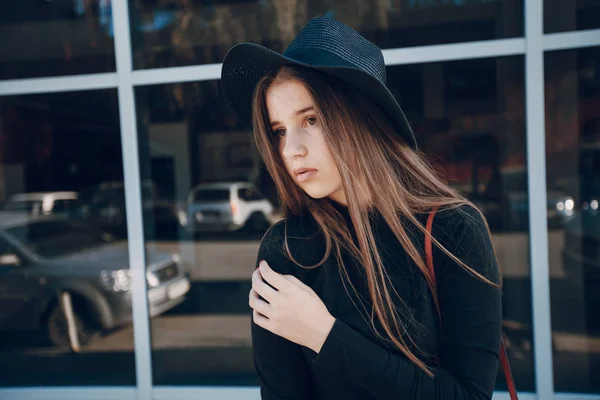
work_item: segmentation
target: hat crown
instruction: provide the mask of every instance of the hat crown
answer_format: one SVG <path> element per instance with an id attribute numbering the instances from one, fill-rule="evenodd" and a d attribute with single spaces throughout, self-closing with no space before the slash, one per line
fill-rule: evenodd
<path id="1" fill-rule="evenodd" d="M 315 17 L 308 22 L 284 51 L 283 55 L 297 58 L 296 54 L 308 52 L 315 49 L 327 52 L 339 57 L 355 67 L 368 73 L 385 84 L 386 80 L 386 70 L 383 55 L 379 48 L 350 27 L 336 20 L 326 17 Z"/>

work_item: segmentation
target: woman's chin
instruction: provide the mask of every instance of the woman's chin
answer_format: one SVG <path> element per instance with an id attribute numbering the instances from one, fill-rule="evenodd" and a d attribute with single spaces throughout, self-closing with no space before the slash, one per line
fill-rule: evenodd
<path id="1" fill-rule="evenodd" d="M 328 194 L 318 193 L 313 193 L 307 192 L 308 196 L 314 199 L 321 199 L 329 197 L 329 195 Z"/>
<path id="2" fill-rule="evenodd" d="M 331 196 L 332 192 L 327 190 L 324 190 L 324 188 L 309 188 L 305 187 L 303 189 L 308 196 L 314 199 L 321 199 L 326 198 Z"/>
<path id="3" fill-rule="evenodd" d="M 308 196 L 316 200 L 317 199 L 324 199 L 326 198 L 340 204 L 347 207 L 347 203 L 344 196 L 337 196 L 333 193 L 325 192 L 311 193 L 307 192 Z"/>

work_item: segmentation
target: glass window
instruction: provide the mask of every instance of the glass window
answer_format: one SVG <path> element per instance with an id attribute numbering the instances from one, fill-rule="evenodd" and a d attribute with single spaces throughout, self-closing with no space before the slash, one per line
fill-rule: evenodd
<path id="1" fill-rule="evenodd" d="M 12 257 L 15 253 L 14 248 L 2 237 L 0 237 L 0 267 L 3 267 L 11 265 L 15 265 L 16 258 Z"/>
<path id="2" fill-rule="evenodd" d="M 544 0 L 544 33 L 552 33 L 600 28 L 600 0 L 574 0 L 570 1 L 556 0 Z"/>
<path id="3" fill-rule="evenodd" d="M 230 198 L 230 190 L 222 189 L 205 188 L 197 190 L 194 197 L 195 201 L 202 202 L 217 202 L 228 201 Z"/>
<path id="4" fill-rule="evenodd" d="M 139 134 L 144 179 L 174 183 L 175 188 L 172 203 L 182 217 L 178 240 L 146 240 L 147 249 L 168 249 L 179 254 L 178 260 L 190 279 L 190 287 L 181 303 L 165 314 L 151 319 L 154 382 L 158 385 L 257 385 L 252 358 L 249 309 L 247 303 L 250 280 L 262 232 L 280 216 L 275 188 L 255 149 L 251 131 L 241 125 L 228 109 L 221 95 L 219 80 L 188 83 L 141 87 L 135 89 L 139 121 Z M 519 56 L 440 63 L 388 67 L 388 82 L 402 104 L 414 128 L 421 146 L 452 185 L 475 201 L 484 212 L 490 224 L 499 260 L 504 276 L 504 331 L 509 339 L 510 358 L 519 390 L 534 391 L 528 217 L 527 196 L 523 58 Z M 257 206 L 226 201 L 202 201 L 205 191 L 210 190 L 210 199 L 225 200 L 229 182 L 246 182 L 266 196 Z M 245 148 L 244 164 L 231 159 L 228 149 Z M 500 374 L 498 390 L 506 387 Z M 239 193 L 242 199 L 250 195 L 242 189 Z M 218 189 L 223 196 L 212 195 Z"/>
<path id="5" fill-rule="evenodd" d="M 554 379 L 556 391 L 599 394 L 600 353 L 597 345 L 600 341 L 600 315 L 597 310 L 600 299 L 600 213 L 598 205 L 600 194 L 600 46 L 584 49 L 545 53 L 545 79 L 547 191 L 549 220 L 549 257 L 550 263 L 552 332 L 554 356 Z"/>
<path id="6" fill-rule="evenodd" d="M 8 251 L 0 250 L 0 387 L 136 385 L 129 268 L 124 206 L 116 202 L 90 202 L 106 182 L 123 181 L 122 153 L 116 89 L 0 97 L 0 205 L 0 248 L 12 245 Z M 74 327 L 76 335 L 69 336 L 69 326 Z M 70 304 L 64 300 L 68 294 Z"/>
<path id="7" fill-rule="evenodd" d="M 239 189 L 238 192 L 238 197 L 243 200 L 245 201 L 249 201 L 251 198 L 251 192 L 249 189 L 245 188 L 243 189 Z"/>
<path id="8" fill-rule="evenodd" d="M 312 0 L 290 1 L 256 0 L 244 1 L 218 0 L 209 2 L 169 0 L 150 2 L 139 0 L 130 0 L 130 11 L 134 68 L 140 69 L 214 63 L 220 63 L 231 46 L 237 42 L 246 41 L 258 43 L 281 52 L 310 18 L 325 15 L 335 18 L 351 26 L 382 48 L 406 47 L 516 37 L 523 36 L 523 0 L 394 0 L 386 1 L 364 0 Z"/>
<path id="9" fill-rule="evenodd" d="M 153 376 L 155 385 L 258 385 L 253 366 L 250 332 L 250 315 L 247 305 L 247 296 L 250 289 L 250 276 L 259 247 L 261 235 L 269 225 L 271 202 L 257 206 L 237 200 L 249 183 L 261 187 L 272 188 L 253 151 L 252 132 L 241 125 L 228 109 L 221 95 L 219 80 L 188 83 L 138 87 L 136 93 L 138 118 L 138 131 L 142 179 L 172 194 L 164 202 L 162 226 L 169 225 L 172 236 L 160 238 L 154 234 L 162 230 L 152 220 L 159 214 L 153 209 L 144 215 L 146 251 L 163 251 L 178 255 L 167 267 L 172 269 L 172 279 L 159 280 L 163 290 L 150 300 L 150 310 L 164 306 L 165 312 L 151 318 L 152 340 Z M 149 263 L 147 269 L 162 277 L 165 266 Z"/>
<path id="10" fill-rule="evenodd" d="M 15 251 L 14 247 L 10 244 L 0 235 L 0 273 L 7 274 L 11 274 L 19 268 L 22 268 L 25 260 L 20 257 L 17 251 Z M 2 315 L 0 319 L 4 320 L 6 318 Z"/>
<path id="11" fill-rule="evenodd" d="M 103 0 L 73 0 L 53 1 L 21 0 L 0 2 L 0 37 L 12 40 L 0 40 L 0 79 L 11 79 L 107 72 L 115 72 L 115 66 L 111 1 Z"/>
<path id="12" fill-rule="evenodd" d="M 258 201 L 262 199 L 263 198 L 257 190 L 252 188 L 243 188 L 239 190 L 238 194 L 241 199 L 245 201 Z"/>
<path id="13" fill-rule="evenodd" d="M 52 213 L 57 214 L 68 214 L 74 211 L 75 211 L 76 205 L 76 200 L 55 200 L 53 203 L 52 209 Z"/>
<path id="14" fill-rule="evenodd" d="M 42 201 L 38 200 L 26 200 L 10 199 L 4 206 L 4 210 L 9 211 L 25 211 L 32 214 L 39 214 L 42 207 Z"/>

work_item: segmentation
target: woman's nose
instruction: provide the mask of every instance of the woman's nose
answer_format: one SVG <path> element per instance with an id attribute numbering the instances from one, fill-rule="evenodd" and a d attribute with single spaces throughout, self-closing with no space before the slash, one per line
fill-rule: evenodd
<path id="1" fill-rule="evenodd" d="M 302 138 L 302 134 L 296 134 L 291 132 L 287 132 L 285 139 L 285 143 L 283 151 L 283 156 L 288 159 L 292 159 L 296 157 L 301 157 L 307 155 L 307 148 Z"/>

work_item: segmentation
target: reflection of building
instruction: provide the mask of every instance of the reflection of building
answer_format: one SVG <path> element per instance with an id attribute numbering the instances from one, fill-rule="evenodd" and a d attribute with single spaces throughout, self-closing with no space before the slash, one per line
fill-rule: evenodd
<path id="1" fill-rule="evenodd" d="M 189 154 L 188 127 L 183 123 L 168 123 L 166 124 L 154 124 L 149 127 L 148 132 L 148 136 L 150 148 L 149 151 L 151 160 L 153 181 L 160 187 L 168 191 L 171 197 L 182 200 L 186 198 L 191 186 L 187 174 L 180 173 L 180 171 L 188 171 L 190 167 Z"/>
<path id="2" fill-rule="evenodd" d="M 19 102 L 13 102 L 9 99 L 0 99 L 0 115 L 2 122 L 2 137 L 7 137 L 0 149 L 0 165 L 5 175 L 1 182 L 5 184 L 6 194 L 0 193 L 0 204 L 6 200 L 6 196 L 21 191 L 79 190 L 86 186 L 98 183 L 102 179 L 113 179 L 122 175 L 121 152 L 120 144 L 118 140 L 117 115 L 113 99 L 105 92 L 99 92 L 99 100 L 103 103 L 100 107 L 79 92 L 63 93 L 40 97 L 36 95 L 21 97 Z M 95 147 L 85 146 L 91 139 L 95 143 Z"/>
<path id="3" fill-rule="evenodd" d="M 148 67 L 219 61 L 230 44 L 239 41 L 256 41 L 278 47 L 285 45 L 311 15 L 331 15 L 355 27 L 380 46 L 392 48 L 499 38 L 517 37 L 523 34 L 523 12 L 520 0 L 419 1 L 405 0 L 386 1 L 372 0 L 322 1 L 300 0 L 246 1 L 181 2 L 180 9 L 176 0 L 146 3 L 132 0 L 131 14 L 135 21 L 140 21 L 134 37 L 141 41 L 133 45 L 151 48 L 153 53 L 167 52 L 163 61 L 153 57 L 143 63 Z M 111 21 L 111 0 L 80 0 L 52 2 L 44 7 L 38 7 L 36 1 L 26 0 L 0 6 L 0 25 L 0 37 L 19 37 L 19 41 L 4 41 L 0 44 L 1 76 L 14 77 L 41 74 L 35 72 L 35 62 L 41 58 L 47 60 L 46 69 L 55 69 L 57 74 L 67 66 L 80 73 L 109 71 L 114 68 L 114 59 L 111 55 L 113 30 Z M 556 12 L 544 14 L 548 32 L 591 28 L 600 14 L 594 1 L 565 1 L 546 0 Z"/>
<path id="4" fill-rule="evenodd" d="M 60 0 L 41 2 L 27 0 L 0 4 L 0 32 L 6 40 L 0 41 L 0 206 L 10 194 L 48 190 L 78 191 L 82 213 L 99 226 L 127 234 L 133 289 L 124 302 L 133 306 L 135 325 L 110 333 L 75 356 L 18 339 L 16 344 L 2 335 L 0 358 L 0 399 L 57 398 L 57 393 L 44 386 L 65 386 L 66 397 L 126 398 L 258 398 L 249 331 L 247 302 L 248 276 L 254 265 L 259 238 L 243 230 L 232 235 L 220 232 L 191 239 L 183 228 L 235 214 L 247 193 L 232 191 L 205 209 L 189 212 L 188 194 L 198 183 L 252 181 L 276 204 L 275 189 L 254 148 L 251 130 L 239 122 L 226 106 L 219 90 L 219 63 L 232 43 L 251 40 L 280 51 L 311 15 L 326 14 L 348 23 L 386 50 L 388 84 L 401 103 L 419 139 L 419 145 L 454 188 L 475 201 L 487 217 L 504 277 L 504 316 L 518 388 L 542 399 L 580 393 L 600 393 L 596 329 L 588 317 L 596 315 L 577 262 L 564 266 L 563 257 L 574 260 L 597 255 L 598 243 L 588 229 L 598 190 L 600 122 L 600 2 L 596 0 L 216 0 Z M 193 283 L 187 300 L 171 313 L 148 320 L 142 282 L 150 257 L 158 251 L 177 252 Z M 544 2 L 543 35 L 525 30 L 541 19 L 541 9 L 526 15 L 525 7 Z M 537 72 L 526 68 L 543 51 L 543 85 Z M 0 294 L 20 294 L 24 291 L 15 285 Z M 499 378 L 497 388 L 501 399 L 505 384 Z M 127 64 L 126 54 L 132 54 L 132 71 Z M 537 109 L 545 100 L 545 115 Z M 2 386 L 24 386 L 12 391 Z M 131 184 L 139 177 L 141 188 Z"/>
<path id="5" fill-rule="evenodd" d="M 0 41 L 0 79 L 43 76 L 50 73 L 55 75 L 79 73 L 102 72 L 114 70 L 115 63 L 113 50 L 112 31 L 110 24 L 110 0 L 75 0 L 42 2 L 31 0 L 24 0 L 16 2 L 3 2 L 0 6 L 0 37 L 12 39 Z M 39 59 L 45 60 L 43 71 L 39 69 Z"/>

